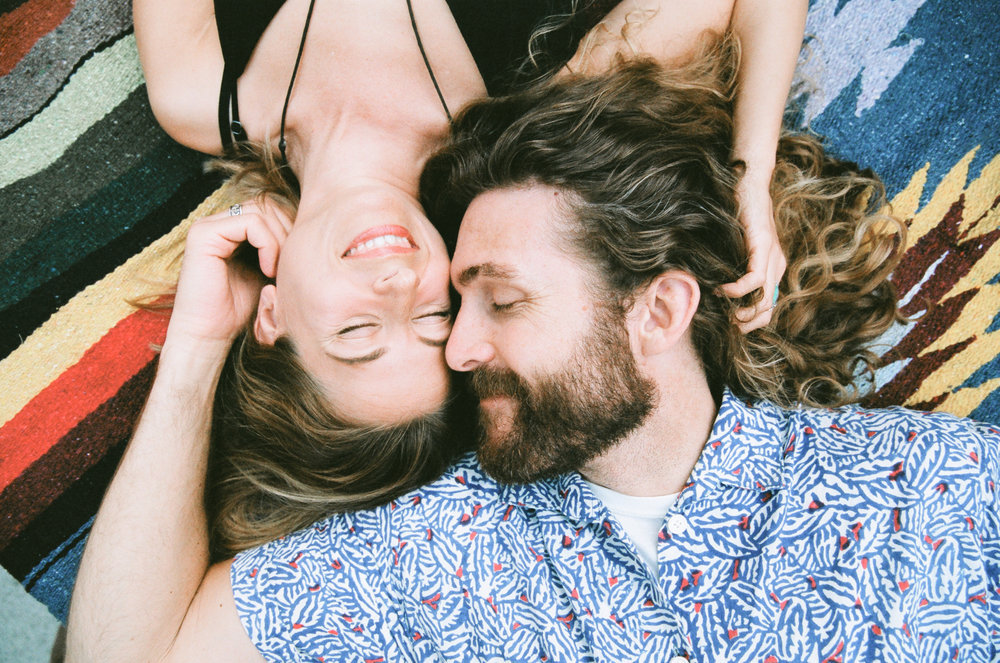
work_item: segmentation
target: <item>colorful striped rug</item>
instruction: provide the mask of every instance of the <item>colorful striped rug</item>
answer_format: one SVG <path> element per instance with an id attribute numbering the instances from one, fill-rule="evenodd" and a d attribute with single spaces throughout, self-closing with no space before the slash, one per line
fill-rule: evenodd
<path id="1" fill-rule="evenodd" d="M 154 281 L 169 280 L 187 222 L 229 202 L 219 180 L 201 173 L 202 156 L 177 146 L 159 130 L 148 107 L 126 0 L 0 0 L 0 327 L 0 563 L 60 619 L 65 619 L 69 595 L 90 522 L 138 415 L 155 368 L 154 344 L 163 339 L 166 317 L 131 309 L 126 300 L 155 290 Z M 910 220 L 909 249 L 895 277 L 914 321 L 883 338 L 887 364 L 879 373 L 873 404 L 905 404 L 1000 422 L 1000 130 L 995 116 L 1000 104 L 1000 61 L 991 29 L 999 9 L 993 0 L 813 0 L 801 76 L 807 87 L 797 100 L 798 120 L 829 137 L 834 153 L 875 169 L 886 181 L 896 213 Z"/>

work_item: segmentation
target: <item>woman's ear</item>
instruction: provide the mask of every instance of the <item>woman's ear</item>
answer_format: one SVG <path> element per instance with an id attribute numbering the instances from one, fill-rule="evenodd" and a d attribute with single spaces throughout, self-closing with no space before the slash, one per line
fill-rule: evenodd
<path id="1" fill-rule="evenodd" d="M 254 324 L 254 334 L 257 341 L 264 345 L 273 345 L 281 335 L 278 319 L 278 305 L 276 288 L 274 284 L 265 284 L 260 293 L 256 318 Z"/>
<path id="2" fill-rule="evenodd" d="M 639 351 L 647 356 L 661 353 L 671 348 L 680 340 L 685 337 L 700 300 L 700 290 L 697 280 L 687 272 L 676 270 L 662 274 L 654 279 L 635 301 L 632 311 L 634 322 L 634 330 Z"/>

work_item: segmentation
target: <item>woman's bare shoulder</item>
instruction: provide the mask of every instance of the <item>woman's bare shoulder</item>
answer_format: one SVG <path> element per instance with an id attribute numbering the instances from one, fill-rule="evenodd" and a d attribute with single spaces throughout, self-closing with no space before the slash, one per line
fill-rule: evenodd
<path id="1" fill-rule="evenodd" d="M 183 145 L 208 153 L 218 153 L 221 149 L 217 120 L 218 100 L 223 67 L 223 57 L 216 25 L 212 0 L 134 0 L 133 4 L 136 39 L 151 107 L 158 122 L 169 135 Z"/>
<path id="2" fill-rule="evenodd" d="M 252 643 L 239 618 L 232 592 L 230 580 L 231 559 L 216 564 L 209 568 L 195 597 L 189 607 L 178 635 L 166 661 L 219 660 L 252 663 L 261 663 L 264 659 Z"/>

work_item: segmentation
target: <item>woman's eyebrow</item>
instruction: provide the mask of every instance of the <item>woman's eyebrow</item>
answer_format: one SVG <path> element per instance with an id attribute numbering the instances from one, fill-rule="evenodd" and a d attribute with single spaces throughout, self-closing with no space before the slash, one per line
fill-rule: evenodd
<path id="1" fill-rule="evenodd" d="M 328 356 L 342 363 L 349 365 L 354 365 L 371 362 L 376 360 L 387 353 L 387 348 L 382 347 L 366 355 L 354 358 L 340 356 L 327 352 Z"/>
<path id="2" fill-rule="evenodd" d="M 434 347 L 442 348 L 446 346 L 448 338 L 437 340 L 431 339 L 419 336 L 416 337 L 424 344 L 429 346 Z"/>

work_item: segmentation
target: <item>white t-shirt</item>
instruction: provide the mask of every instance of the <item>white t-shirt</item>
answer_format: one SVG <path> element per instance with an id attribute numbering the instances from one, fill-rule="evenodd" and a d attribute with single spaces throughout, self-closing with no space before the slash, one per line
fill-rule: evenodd
<path id="1" fill-rule="evenodd" d="M 604 503 L 626 532 L 654 577 L 658 576 L 657 546 L 659 533 L 664 523 L 665 516 L 678 497 L 678 493 L 661 496 L 647 497 L 640 497 L 625 495 L 587 481 L 595 496 Z"/>

